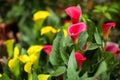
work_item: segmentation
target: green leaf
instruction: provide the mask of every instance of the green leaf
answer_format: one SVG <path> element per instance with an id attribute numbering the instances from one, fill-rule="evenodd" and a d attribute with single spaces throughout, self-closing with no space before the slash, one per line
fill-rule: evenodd
<path id="1" fill-rule="evenodd" d="M 97 28 L 96 27 L 94 35 L 96 43 L 100 45 L 102 44 L 102 41 L 98 32 Z"/>
<path id="2" fill-rule="evenodd" d="M 65 46 L 70 47 L 73 45 L 73 42 L 71 38 L 69 37 L 71 36 L 68 36 L 64 38 L 63 44 L 64 48 Z"/>
<path id="3" fill-rule="evenodd" d="M 111 17 L 110 13 L 106 12 L 104 14 L 106 17 L 107 18 L 110 20 L 112 19 L 112 15 Z"/>
<path id="4" fill-rule="evenodd" d="M 94 37 L 92 36 L 94 36 L 95 28 L 96 27 L 94 23 L 92 23 L 94 22 L 89 19 L 87 19 L 87 24 L 86 22 L 87 26 L 87 31 L 89 35 L 88 41 L 94 42 L 92 41 L 94 41 Z"/>
<path id="5" fill-rule="evenodd" d="M 68 64 L 69 54 L 68 56 L 69 51 L 67 54 L 68 49 L 67 51 L 68 47 L 70 50 L 70 48 L 73 44 L 73 43 L 70 37 L 68 35 L 67 38 L 66 36 L 62 42 L 61 41 L 60 50 L 60 54 L 63 60 L 66 65 Z"/>
<path id="6" fill-rule="evenodd" d="M 85 45 L 88 38 L 88 34 L 87 31 L 83 31 L 85 32 L 81 32 L 78 38 L 78 47 L 81 48 Z"/>
<path id="7" fill-rule="evenodd" d="M 95 80 L 95 77 L 90 77 L 85 79 L 83 80 Z"/>
<path id="8" fill-rule="evenodd" d="M 96 43 L 89 43 L 87 50 L 93 50 L 99 47 Z"/>
<path id="9" fill-rule="evenodd" d="M 61 41 L 63 40 L 64 36 L 63 32 L 61 31 L 60 31 L 55 39 L 54 39 L 53 43 L 52 47 L 53 45 L 51 54 L 49 58 L 52 65 L 59 65 L 63 63 L 61 62 L 63 62 L 61 57 L 60 54 L 60 49 Z"/>
<path id="10" fill-rule="evenodd" d="M 67 73 L 68 80 L 79 80 L 78 72 L 76 71 L 77 67 L 77 65 L 74 55 L 74 50 L 73 50 L 69 58 L 68 64 Z"/>
<path id="11" fill-rule="evenodd" d="M 103 52 L 103 56 L 107 64 L 112 63 L 114 60 L 114 53 L 105 52 L 104 54 Z"/>
<path id="12" fill-rule="evenodd" d="M 2 77 L 0 77 L 0 80 L 11 80 L 5 72 L 4 74 L 3 72 Z"/>
<path id="13" fill-rule="evenodd" d="M 101 63 L 97 71 L 94 76 L 96 77 L 103 73 L 107 70 L 107 65 L 105 61 L 101 62 Z"/>
<path id="14" fill-rule="evenodd" d="M 86 73 L 88 72 L 84 73 L 82 77 L 80 77 L 80 80 L 86 80 L 84 79 L 88 78 L 88 73 Z"/>
<path id="15" fill-rule="evenodd" d="M 115 13 L 119 13 L 119 11 L 115 8 L 109 8 L 108 11 Z"/>
<path id="16" fill-rule="evenodd" d="M 62 66 L 61 66 L 59 67 L 58 67 L 56 71 L 51 74 L 51 76 L 55 76 L 56 77 L 62 74 L 66 71 L 66 67 Z"/>

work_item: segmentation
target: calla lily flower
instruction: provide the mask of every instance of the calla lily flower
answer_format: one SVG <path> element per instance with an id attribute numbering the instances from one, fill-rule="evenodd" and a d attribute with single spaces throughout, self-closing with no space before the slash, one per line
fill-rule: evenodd
<path id="1" fill-rule="evenodd" d="M 2 77 L 2 74 L 0 74 L 0 77 Z"/>
<path id="2" fill-rule="evenodd" d="M 6 46 L 9 58 L 10 57 L 12 57 L 13 53 L 13 46 L 15 42 L 15 40 L 13 39 L 9 39 L 11 40 L 6 40 L 4 43 Z"/>
<path id="3" fill-rule="evenodd" d="M 33 20 L 36 21 L 42 19 L 46 19 L 49 15 L 50 17 L 50 13 L 47 11 L 37 11 L 33 16 Z"/>
<path id="4" fill-rule="evenodd" d="M 75 52 L 75 55 L 74 53 L 76 61 L 79 68 L 83 65 L 81 64 L 86 60 L 86 56 L 85 58 L 81 53 L 77 52 Z"/>
<path id="5" fill-rule="evenodd" d="M 41 51 L 43 48 L 42 46 L 36 45 L 35 46 L 31 46 L 27 51 L 27 52 L 29 55 L 34 54 Z"/>
<path id="6" fill-rule="evenodd" d="M 75 6 L 72 6 L 67 8 L 66 7 L 65 11 L 70 17 L 73 23 L 74 24 L 79 22 L 79 19 L 82 13 L 81 9 Z"/>
<path id="7" fill-rule="evenodd" d="M 46 26 L 42 28 L 41 31 L 41 35 L 43 35 L 51 32 L 52 33 L 56 33 L 58 31 L 56 29 L 51 26 Z"/>
<path id="8" fill-rule="evenodd" d="M 50 54 L 52 50 L 52 45 L 43 45 L 43 49 L 46 54 L 49 55 L 50 55 Z"/>
<path id="9" fill-rule="evenodd" d="M 8 65 L 11 70 L 14 66 L 14 62 L 18 59 L 19 51 L 18 47 L 15 47 L 14 50 L 13 58 L 9 60 Z"/>
<path id="10" fill-rule="evenodd" d="M 18 60 L 19 56 L 19 50 L 17 46 L 14 48 L 14 51 L 13 58 L 10 59 L 8 63 L 8 65 L 10 69 L 10 70 L 12 73 L 13 74 L 14 74 L 17 79 L 20 75 L 20 69 L 19 58 Z"/>
<path id="11" fill-rule="evenodd" d="M 119 45 L 115 43 L 111 42 L 107 42 L 106 49 L 107 52 L 111 52 L 114 53 L 114 58 L 118 57 L 117 50 L 118 52 Z"/>
<path id="12" fill-rule="evenodd" d="M 71 37 L 74 43 L 76 43 L 76 42 L 78 39 L 79 34 L 84 31 L 87 30 L 87 27 L 85 23 L 83 22 L 79 22 L 81 23 L 74 24 L 69 27 L 68 28 L 68 33 Z"/>
<path id="13" fill-rule="evenodd" d="M 33 16 L 33 21 L 35 22 L 34 27 L 35 36 L 36 34 L 38 36 L 39 35 L 39 31 L 41 28 L 45 20 L 49 15 L 50 17 L 50 13 L 47 11 L 37 11 Z"/>
<path id="14" fill-rule="evenodd" d="M 46 74 L 39 74 L 38 76 L 38 80 L 49 80 L 47 79 L 51 76 L 50 75 Z"/>
<path id="15" fill-rule="evenodd" d="M 110 23 L 102 24 L 102 28 L 104 37 L 104 40 L 107 40 L 108 38 L 109 33 L 111 28 L 116 26 L 116 23 L 114 22 L 108 22 Z"/>
<path id="16" fill-rule="evenodd" d="M 43 46 L 35 45 L 36 46 L 31 46 L 30 49 L 29 47 L 27 51 L 28 55 L 26 54 L 20 56 L 19 59 L 21 62 L 25 63 L 24 68 L 25 72 L 30 73 L 31 73 L 31 68 L 33 64 L 33 63 L 37 62 L 38 59 L 39 61 L 39 56 L 41 55 L 36 53 L 40 52 L 43 48 Z"/>

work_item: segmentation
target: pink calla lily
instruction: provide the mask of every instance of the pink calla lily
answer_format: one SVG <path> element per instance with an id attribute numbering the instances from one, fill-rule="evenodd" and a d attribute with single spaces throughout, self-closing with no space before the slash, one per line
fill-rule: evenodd
<path id="1" fill-rule="evenodd" d="M 115 58 L 118 57 L 117 50 L 118 52 L 119 46 L 119 45 L 115 43 L 111 42 L 107 42 L 106 49 L 107 52 L 111 52 L 115 54 L 114 55 Z"/>
<path id="2" fill-rule="evenodd" d="M 75 52 L 75 55 L 74 53 L 76 61 L 79 68 L 83 65 L 81 64 L 86 60 L 86 56 L 85 58 L 81 53 L 77 52 Z"/>
<path id="3" fill-rule="evenodd" d="M 43 45 L 43 50 L 47 55 L 51 55 L 50 54 L 52 50 L 52 45 Z"/>
<path id="4" fill-rule="evenodd" d="M 81 9 L 75 6 L 72 6 L 67 8 L 66 7 L 65 11 L 70 17 L 73 23 L 74 24 L 79 22 L 79 19 L 82 13 Z"/>
<path id="5" fill-rule="evenodd" d="M 71 37 L 74 43 L 76 43 L 77 40 L 80 33 L 83 31 L 87 30 L 86 24 L 83 22 L 79 22 L 81 23 L 74 24 L 69 27 L 68 28 L 68 33 Z"/>
<path id="6" fill-rule="evenodd" d="M 107 40 L 108 38 L 109 33 L 111 28 L 116 26 L 116 23 L 114 22 L 108 22 L 110 23 L 102 24 L 102 28 L 104 36 L 104 40 Z"/>

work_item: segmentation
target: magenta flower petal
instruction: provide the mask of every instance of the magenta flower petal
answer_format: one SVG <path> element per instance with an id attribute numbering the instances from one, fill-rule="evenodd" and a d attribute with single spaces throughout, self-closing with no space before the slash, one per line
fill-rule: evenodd
<path id="1" fill-rule="evenodd" d="M 109 33 L 111 28 L 116 26 L 116 23 L 114 22 L 108 22 L 110 23 L 102 24 L 102 28 L 104 36 L 104 40 L 107 40 Z"/>
<path id="2" fill-rule="evenodd" d="M 75 52 L 75 57 L 78 67 L 81 67 L 83 62 L 86 60 L 86 56 L 85 58 L 81 53 L 77 52 Z"/>
<path id="3" fill-rule="evenodd" d="M 118 49 L 118 44 L 111 42 L 107 42 L 106 51 L 114 53 L 116 53 Z"/>
<path id="4" fill-rule="evenodd" d="M 50 54 L 52 50 L 52 45 L 43 45 L 43 50 L 47 55 L 51 55 Z"/>
<path id="5" fill-rule="evenodd" d="M 71 37 L 74 43 L 75 43 L 78 38 L 78 35 L 83 31 L 87 30 L 86 24 L 83 22 L 79 22 L 81 23 L 74 24 L 69 27 L 68 28 L 68 33 Z"/>
<path id="6" fill-rule="evenodd" d="M 117 57 L 117 53 L 119 46 L 118 44 L 111 42 L 107 42 L 106 49 L 107 52 L 111 52 L 114 53 L 114 57 L 116 58 Z"/>
<path id="7" fill-rule="evenodd" d="M 79 22 L 79 19 L 82 13 L 81 9 L 75 6 L 72 6 L 67 8 L 66 7 L 65 11 L 70 17 L 73 23 L 74 24 Z"/>

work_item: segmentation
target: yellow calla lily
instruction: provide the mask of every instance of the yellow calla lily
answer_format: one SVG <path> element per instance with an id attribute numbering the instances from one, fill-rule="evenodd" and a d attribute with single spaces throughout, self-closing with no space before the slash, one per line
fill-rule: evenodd
<path id="1" fill-rule="evenodd" d="M 12 58 L 17 58 L 19 54 L 19 50 L 17 46 L 14 48 L 14 57 Z"/>
<path id="2" fill-rule="evenodd" d="M 37 60 L 37 56 L 35 55 L 31 55 L 30 57 L 30 61 L 33 63 Z"/>
<path id="3" fill-rule="evenodd" d="M 37 11 L 33 16 L 33 20 L 36 21 L 40 19 L 46 19 L 49 15 L 50 17 L 50 13 L 47 11 Z"/>
<path id="4" fill-rule="evenodd" d="M 12 59 L 9 60 L 8 65 L 11 70 L 14 65 L 14 62 L 18 59 L 19 51 L 18 47 L 16 46 L 14 49 L 14 54 L 12 55 L 14 55 Z"/>
<path id="5" fill-rule="evenodd" d="M 24 67 L 25 72 L 26 72 L 30 73 L 31 71 L 31 67 L 33 63 L 37 60 L 37 58 L 35 54 L 31 55 L 27 56 L 29 55 L 21 55 L 19 58 L 20 61 L 24 63 L 26 63 Z"/>
<path id="6" fill-rule="evenodd" d="M 2 74 L 0 74 L 0 77 L 2 77 Z"/>
<path id="7" fill-rule="evenodd" d="M 9 58 L 10 57 L 12 57 L 13 53 L 13 45 L 15 41 L 14 39 L 9 39 L 11 40 L 6 40 L 4 43 L 6 46 Z"/>
<path id="8" fill-rule="evenodd" d="M 15 59 L 10 59 L 8 63 L 9 68 L 12 69 L 13 68 Z"/>
<path id="9" fill-rule="evenodd" d="M 29 56 L 27 55 L 21 55 L 19 58 L 20 61 L 24 63 L 25 63 L 24 68 L 25 72 L 30 73 L 31 71 L 31 67 L 33 63 L 37 60 L 37 56 L 34 54 L 30 55 Z"/>
<path id="10" fill-rule="evenodd" d="M 31 46 L 27 51 L 28 54 L 31 55 L 39 52 L 44 48 L 42 46 Z"/>
<path id="11" fill-rule="evenodd" d="M 50 75 L 46 74 L 39 74 L 38 76 L 38 80 L 49 80 L 47 79 L 51 76 Z"/>
<path id="12" fill-rule="evenodd" d="M 11 43 L 14 43 L 16 41 L 13 39 L 9 39 L 11 40 L 6 40 L 4 43 L 7 45 Z"/>
<path id="13" fill-rule="evenodd" d="M 30 73 L 31 73 L 31 67 L 33 63 L 33 62 L 30 61 L 26 63 L 24 67 L 25 72 Z"/>
<path id="14" fill-rule="evenodd" d="M 20 61 L 24 63 L 28 62 L 29 60 L 30 62 L 30 59 L 28 55 L 21 55 L 19 58 Z"/>
<path id="15" fill-rule="evenodd" d="M 46 34 L 50 32 L 55 33 L 57 32 L 57 30 L 51 26 L 46 26 L 42 28 L 41 31 L 41 35 Z"/>

